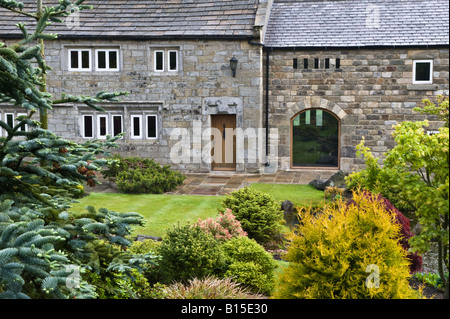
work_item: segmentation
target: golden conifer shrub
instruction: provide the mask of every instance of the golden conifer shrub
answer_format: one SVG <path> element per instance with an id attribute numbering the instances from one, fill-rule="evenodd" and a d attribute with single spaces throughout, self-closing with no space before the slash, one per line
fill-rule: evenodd
<path id="1" fill-rule="evenodd" d="M 302 211 L 300 224 L 292 236 L 290 246 L 286 256 L 290 263 L 280 278 L 274 298 L 281 299 L 291 299 L 295 298 L 310 299 L 406 299 L 419 297 L 409 286 L 409 266 L 405 250 L 399 245 L 400 227 L 395 221 L 395 216 L 384 209 L 383 204 L 377 201 L 375 196 L 372 200 L 361 193 L 354 193 L 354 204 L 348 204 L 342 200 L 336 205 L 332 205 L 323 209 L 322 213 L 315 214 L 309 211 Z"/>

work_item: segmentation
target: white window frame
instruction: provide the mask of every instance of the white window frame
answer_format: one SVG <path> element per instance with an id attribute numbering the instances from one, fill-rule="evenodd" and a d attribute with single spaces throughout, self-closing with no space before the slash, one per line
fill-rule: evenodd
<path id="1" fill-rule="evenodd" d="M 108 115 L 97 115 L 97 135 L 98 139 L 106 139 L 108 134 L 109 134 L 109 123 Z M 106 134 L 105 135 L 101 135 L 101 124 L 100 122 L 102 118 L 105 119 L 106 130 Z"/>
<path id="2" fill-rule="evenodd" d="M 95 70 L 99 72 L 116 72 L 120 71 L 120 58 L 119 53 L 120 53 L 119 49 L 95 49 Z M 106 68 L 99 68 L 99 63 L 98 56 L 99 52 L 105 52 L 105 60 Z M 110 57 L 109 53 L 112 52 L 116 52 L 117 60 L 116 62 L 117 68 L 111 68 L 110 65 Z"/>
<path id="3" fill-rule="evenodd" d="M 159 116 L 150 114 L 151 115 L 146 115 L 145 120 L 146 118 L 146 138 L 149 140 L 157 140 L 159 137 L 158 131 L 159 129 L 158 121 L 158 117 Z M 148 127 L 148 118 L 151 118 L 149 117 L 154 117 L 155 119 L 155 129 L 156 135 L 155 137 L 151 137 L 149 136 Z"/>
<path id="4" fill-rule="evenodd" d="M 170 72 L 178 72 L 179 68 L 179 54 L 178 50 L 168 50 L 168 59 L 167 57 L 168 62 L 167 71 Z M 176 55 L 176 69 L 170 69 L 171 64 L 172 60 L 171 57 L 171 53 L 175 53 Z"/>
<path id="5" fill-rule="evenodd" d="M 114 118 L 116 117 L 120 117 L 121 125 L 121 129 L 119 134 L 124 132 L 124 126 L 123 119 L 123 115 L 119 114 L 111 114 L 111 135 L 115 137 L 115 125 Z"/>
<path id="6" fill-rule="evenodd" d="M 92 70 L 92 49 L 88 48 L 79 48 L 75 49 L 68 49 L 68 70 L 74 72 L 91 72 Z M 89 52 L 89 68 L 83 68 L 82 65 L 82 52 L 85 51 Z M 72 63 L 72 57 L 71 59 L 72 54 L 71 53 L 73 52 L 78 52 L 78 68 L 73 68 L 71 67 Z"/>
<path id="7" fill-rule="evenodd" d="M 14 114 L 12 113 L 5 113 L 0 113 L 0 121 L 1 119 L 4 123 L 8 124 L 7 121 L 7 116 L 8 114 L 12 114 L 13 118 L 13 124 L 14 122 Z M 3 132 L 4 130 L 1 126 L 0 128 L 0 137 L 3 136 Z M 7 136 L 7 135 L 8 134 L 4 135 Z M 3 115 L 3 114 L 4 114 L 4 118 Z"/>
<path id="8" fill-rule="evenodd" d="M 427 130 L 427 135 L 428 135 L 430 136 L 439 134 L 441 132 L 438 130 L 429 130 L 428 132 Z"/>
<path id="9" fill-rule="evenodd" d="M 434 61 L 429 59 L 427 60 L 414 60 L 413 63 L 413 84 L 433 84 L 433 77 L 434 65 Z M 430 63 L 430 80 L 426 81 L 417 81 L 416 78 L 416 67 L 417 63 Z"/>
<path id="10" fill-rule="evenodd" d="M 81 134 L 82 138 L 87 139 L 94 139 L 95 137 L 95 116 L 92 114 L 83 114 L 82 117 L 82 123 L 81 128 L 82 126 L 82 130 Z M 85 118 L 87 117 L 91 117 L 92 119 L 92 136 L 86 136 L 85 133 L 85 125 L 86 121 Z"/>
<path id="11" fill-rule="evenodd" d="M 141 115 L 131 115 L 131 127 L 130 138 L 135 140 L 144 138 L 143 137 L 143 125 L 142 120 L 143 116 Z M 139 119 L 139 135 L 134 135 L 135 130 L 134 123 L 134 119 L 137 118 Z"/>
<path id="12" fill-rule="evenodd" d="M 164 72 L 165 70 L 165 51 L 163 50 L 155 50 L 154 53 L 154 71 L 157 72 Z M 158 70 L 157 67 L 157 55 L 158 53 L 162 53 L 162 70 Z"/>

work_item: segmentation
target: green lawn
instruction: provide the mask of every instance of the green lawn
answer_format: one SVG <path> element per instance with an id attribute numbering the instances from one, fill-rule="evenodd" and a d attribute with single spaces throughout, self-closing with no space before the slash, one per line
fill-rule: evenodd
<path id="1" fill-rule="evenodd" d="M 269 194 L 277 201 L 282 201 L 288 200 L 292 201 L 296 205 L 305 205 L 303 206 L 318 205 L 324 198 L 324 193 L 315 189 L 311 186 L 307 185 L 289 184 L 252 184 L 250 187 Z"/>
<path id="2" fill-rule="evenodd" d="M 147 224 L 143 227 L 135 227 L 133 235 L 141 234 L 161 237 L 165 234 L 166 230 L 179 222 L 182 224 L 187 222 L 194 223 L 200 218 L 215 217 L 219 212 L 218 210 L 222 197 L 214 196 L 189 196 L 167 195 L 138 195 L 91 193 L 89 196 L 82 199 L 79 204 L 75 204 L 72 211 L 83 212 L 86 206 L 92 206 L 98 209 L 103 208 L 122 213 L 127 212 L 136 212 L 144 216 Z"/>
<path id="3" fill-rule="evenodd" d="M 83 212 L 87 206 L 92 206 L 97 209 L 104 208 L 121 213 L 130 212 L 136 212 L 144 216 L 146 223 L 144 227 L 134 227 L 133 235 L 141 234 L 162 237 L 168 229 L 179 223 L 183 224 L 188 222 L 192 223 L 196 222 L 199 218 L 203 219 L 218 216 L 222 196 L 202 196 L 180 195 L 137 195 L 121 194 L 93 193 L 79 201 L 81 202 L 73 206 L 72 211 L 77 212 Z M 251 187 L 265 192 L 270 194 L 278 201 L 290 200 L 297 204 L 301 203 L 306 206 L 313 204 L 317 205 L 323 198 L 323 192 L 316 190 L 310 186 L 300 185 L 268 184 L 252 184 Z"/>

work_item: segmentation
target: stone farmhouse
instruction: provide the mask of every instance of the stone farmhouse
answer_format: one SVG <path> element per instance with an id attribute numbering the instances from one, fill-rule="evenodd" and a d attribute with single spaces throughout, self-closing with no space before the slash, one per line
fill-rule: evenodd
<path id="1" fill-rule="evenodd" d="M 82 142 L 91 139 L 101 139 L 124 132 L 117 151 L 126 156 L 148 157 L 186 172 L 233 171 L 251 173 L 304 170 L 359 170 L 363 163 L 356 155 L 356 147 L 363 138 L 376 155 L 381 155 L 394 145 L 392 134 L 394 125 L 405 120 L 422 120 L 426 117 L 412 111 L 423 99 L 449 94 L 449 3 L 445 0 L 331 0 L 327 1 L 309 0 L 87 0 L 95 9 L 80 12 L 69 22 L 52 25 L 48 31 L 59 33 L 59 40 L 46 43 L 46 57 L 52 69 L 48 79 L 48 90 L 56 97 L 66 94 L 94 95 L 101 90 L 130 92 L 121 102 L 101 104 L 107 112 L 97 112 L 83 105 L 73 104 L 55 107 L 49 117 L 49 129 L 64 137 Z M 21 36 L 15 24 L 21 20 L 14 14 L 0 8 L 0 40 L 7 43 Z M 24 110 L 2 105 L 0 112 L 3 121 L 12 121 Z M 441 125 L 434 117 L 429 117 L 431 133 Z M 30 5 L 36 1 L 22 1 Z"/>

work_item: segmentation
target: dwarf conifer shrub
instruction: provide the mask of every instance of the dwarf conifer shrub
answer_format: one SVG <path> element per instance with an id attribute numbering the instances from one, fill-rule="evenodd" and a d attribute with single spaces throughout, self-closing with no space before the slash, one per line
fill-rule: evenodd
<path id="1" fill-rule="evenodd" d="M 205 220 L 199 219 L 196 225 L 206 232 L 212 235 L 217 239 L 221 241 L 225 241 L 231 239 L 231 238 L 247 236 L 247 234 L 242 228 L 241 224 L 232 213 L 230 209 L 227 209 L 224 213 L 220 213 L 217 218 L 209 218 Z"/>
<path id="2" fill-rule="evenodd" d="M 162 194 L 171 191 L 183 183 L 185 176 L 179 172 L 171 169 L 170 166 L 164 166 L 156 162 L 152 159 L 146 159 L 135 157 L 124 158 L 119 155 L 116 155 L 108 161 L 108 168 L 102 172 L 105 177 L 116 177 L 117 187 L 121 192 L 135 194 Z"/>
<path id="3" fill-rule="evenodd" d="M 223 244 L 222 247 L 228 267 L 223 277 L 228 277 L 241 284 L 247 287 L 256 293 L 270 294 L 274 287 L 274 271 L 277 266 L 276 262 L 273 260 L 272 255 L 265 251 L 265 249 L 254 240 L 247 237 L 238 237 L 230 240 Z"/>
<path id="4" fill-rule="evenodd" d="M 268 194 L 249 188 L 243 188 L 228 195 L 222 202 L 223 208 L 229 208 L 241 223 L 243 230 L 247 232 L 249 237 L 261 242 L 266 242 L 271 240 L 281 233 L 281 226 L 283 222 L 283 214 L 279 204 Z"/>
<path id="5" fill-rule="evenodd" d="M 410 262 L 410 272 L 414 273 L 422 270 L 423 259 L 420 255 L 416 253 L 410 252 L 410 245 L 409 240 L 414 237 L 414 235 L 411 230 L 410 223 L 409 219 L 404 216 L 396 207 L 394 207 L 390 201 L 381 195 L 376 196 L 367 191 L 364 191 L 364 196 L 369 200 L 375 200 L 381 203 L 386 211 L 390 212 L 395 215 L 395 220 L 400 226 L 400 232 L 399 243 L 403 248 L 408 253 L 407 258 Z M 352 200 L 350 203 L 354 203 Z"/>
<path id="6" fill-rule="evenodd" d="M 334 206 L 324 208 L 323 214 L 315 215 L 305 211 L 301 213 L 302 221 L 297 230 L 297 234 L 293 235 L 291 244 L 286 257 L 291 263 L 281 276 L 276 297 L 286 299 L 294 298 L 311 299 L 366 299 L 370 298 L 385 299 L 395 299 L 412 298 L 412 292 L 408 283 L 409 267 L 405 250 L 399 245 L 400 225 L 396 222 L 394 214 L 386 210 L 383 203 L 359 193 L 354 194 L 354 204 L 339 203 L 338 207 Z"/>
<path id="7" fill-rule="evenodd" d="M 223 266 L 223 255 L 219 242 L 212 235 L 205 232 L 197 226 L 188 225 L 182 226 L 178 225 L 168 231 L 159 248 L 158 253 L 161 258 L 159 265 L 163 276 L 167 282 L 178 281 L 186 281 L 191 278 L 196 277 L 201 277 L 214 274 L 219 269 Z"/>

